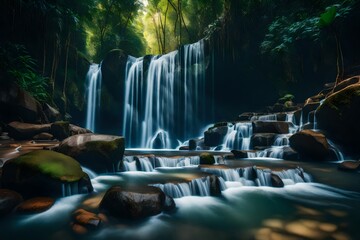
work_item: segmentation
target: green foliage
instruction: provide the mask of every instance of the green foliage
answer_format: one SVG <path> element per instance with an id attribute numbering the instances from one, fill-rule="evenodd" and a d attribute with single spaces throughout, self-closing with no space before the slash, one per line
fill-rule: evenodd
<path id="1" fill-rule="evenodd" d="M 336 15 L 337 8 L 334 6 L 332 6 L 328 8 L 327 9 L 325 12 L 321 14 L 318 24 L 320 28 L 326 27 L 331 25 L 334 22 Z"/>
<path id="2" fill-rule="evenodd" d="M 24 46 L 16 44 L 8 44 L 4 47 L 0 48 L 0 64 L 5 71 L 5 78 L 1 81 L 10 82 L 15 81 L 22 89 L 28 92 L 36 99 L 41 102 L 48 102 L 50 99 L 48 92 L 49 79 L 40 75 L 35 70 L 37 66 L 36 62 L 26 51 Z"/>
<path id="3" fill-rule="evenodd" d="M 319 1 L 319 3 L 312 5 L 303 4 L 303 5 L 291 8 L 295 11 L 286 11 L 276 16 L 269 26 L 268 31 L 263 41 L 260 46 L 261 53 L 269 53 L 272 55 L 276 55 L 291 52 L 295 44 L 301 40 L 306 39 L 316 41 L 320 40 L 321 28 L 329 26 L 334 23 L 335 18 L 343 19 L 347 17 L 350 12 L 355 1 L 351 0 L 345 0 L 341 1 L 330 1 L 335 3 L 327 6 L 328 2 Z M 322 9 L 326 9 L 325 13 Z"/>

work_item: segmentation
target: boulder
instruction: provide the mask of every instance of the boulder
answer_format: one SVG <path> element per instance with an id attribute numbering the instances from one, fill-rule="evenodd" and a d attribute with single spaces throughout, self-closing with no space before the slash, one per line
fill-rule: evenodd
<path id="1" fill-rule="evenodd" d="M 290 160 L 295 161 L 299 159 L 299 155 L 295 150 L 290 147 L 283 147 L 283 157 L 281 157 L 285 160 Z"/>
<path id="2" fill-rule="evenodd" d="M 42 107 L 38 101 L 28 93 L 15 84 L 4 84 L 0 89 L 0 112 L 5 113 L 0 115 L 0 120 L 7 123 L 13 121 L 22 121 L 32 123 L 36 123 L 47 122 L 47 119 L 45 115 L 42 111 Z"/>
<path id="3" fill-rule="evenodd" d="M 345 151 L 352 153 L 360 153 L 360 143 L 359 139 L 360 133 L 360 126 L 359 122 L 360 116 L 360 84 L 353 84 L 329 96 L 317 110 L 317 118 L 318 128 L 323 129 L 328 136 L 343 147 Z"/>
<path id="4" fill-rule="evenodd" d="M 50 140 L 54 139 L 54 136 L 52 134 L 44 132 L 45 133 L 42 133 L 38 134 L 33 137 L 33 140 Z"/>
<path id="5" fill-rule="evenodd" d="M 22 196 L 18 193 L 14 191 L 7 189 L 0 189 L 0 217 L 2 217 L 10 213 L 14 210 L 16 206 L 20 204 L 23 200 Z"/>
<path id="6" fill-rule="evenodd" d="M 38 213 L 46 211 L 52 207 L 55 202 L 56 201 L 52 198 L 46 197 L 38 197 L 36 198 L 32 198 L 23 202 L 16 208 L 16 212 L 21 213 L 30 213 L 28 214 Z"/>
<path id="7" fill-rule="evenodd" d="M 228 131 L 228 127 L 227 125 L 225 126 L 213 127 L 208 129 L 204 134 L 204 141 L 205 145 L 210 147 L 213 146 L 217 146 L 222 144 L 225 137 Z"/>
<path id="8" fill-rule="evenodd" d="M 9 123 L 6 128 L 9 133 L 9 136 L 15 139 L 16 140 L 23 140 L 32 139 L 35 135 L 46 132 L 49 132 L 50 130 L 51 125 L 49 124 L 35 124 L 19 122 L 14 121 L 14 122 Z"/>
<path id="9" fill-rule="evenodd" d="M 296 133 L 289 138 L 290 145 L 293 149 L 299 153 L 302 158 L 307 158 L 311 160 L 325 160 L 329 157 L 330 151 L 328 143 L 326 137 L 322 133 L 309 130 L 303 130 Z"/>
<path id="10" fill-rule="evenodd" d="M 274 133 L 256 133 L 258 134 L 254 134 L 251 136 L 250 145 L 253 147 L 251 148 L 259 147 L 263 147 L 272 146 L 274 143 L 275 138 L 276 134 Z"/>
<path id="11" fill-rule="evenodd" d="M 350 78 L 349 78 L 342 81 L 336 86 L 334 88 L 332 92 L 333 93 L 339 92 L 341 90 L 351 85 L 358 84 L 360 84 L 360 76 L 355 76 Z"/>
<path id="12" fill-rule="evenodd" d="M 70 126 L 69 122 L 63 121 L 59 121 L 51 124 L 51 128 L 50 131 L 53 136 L 57 139 L 61 141 L 70 136 Z"/>
<path id="13" fill-rule="evenodd" d="M 215 159 L 213 155 L 209 153 L 201 153 L 200 156 L 200 164 L 203 165 L 211 165 L 215 163 Z"/>
<path id="14" fill-rule="evenodd" d="M 50 122 L 60 121 L 62 118 L 61 114 L 58 110 L 46 103 L 43 105 L 44 113 Z"/>
<path id="15" fill-rule="evenodd" d="M 252 122 L 253 129 L 253 133 L 269 133 L 284 134 L 289 133 L 289 124 L 288 122 L 276 121 L 256 121 Z"/>
<path id="16" fill-rule="evenodd" d="M 115 217 L 123 219 L 131 219 L 136 220 L 159 214 L 164 210 L 169 210 L 170 206 L 166 206 L 166 197 L 163 191 L 158 188 L 150 186 L 136 187 L 129 188 L 125 189 L 119 186 L 113 186 L 107 191 L 100 204 L 100 209 L 106 211 Z"/>
<path id="17" fill-rule="evenodd" d="M 118 136 L 95 134 L 88 133 L 86 134 L 81 134 L 72 136 L 62 141 L 57 149 L 58 152 L 65 154 L 74 158 L 79 161 L 82 165 L 91 169 L 99 173 L 104 172 L 111 172 L 118 171 L 120 163 L 122 160 L 125 148 L 125 141 L 123 137 Z"/>
<path id="18" fill-rule="evenodd" d="M 277 175 L 273 173 L 272 172 L 270 176 L 271 180 L 271 184 L 273 187 L 277 187 L 279 188 L 284 187 L 284 184 L 281 178 Z"/>
<path id="19" fill-rule="evenodd" d="M 47 150 L 38 150 L 20 156 L 16 158 L 6 161 L 2 170 L 1 182 L 3 187 L 15 190 L 20 193 L 25 197 L 37 197 L 41 196 L 56 197 L 61 197 L 74 194 L 92 192 L 93 189 L 88 175 L 82 171 L 80 164 L 72 158 L 63 154 Z"/>
<path id="20" fill-rule="evenodd" d="M 71 124 L 69 125 L 70 129 L 70 134 L 71 136 L 75 135 L 89 133 L 93 133 L 88 129 L 84 128 Z"/>

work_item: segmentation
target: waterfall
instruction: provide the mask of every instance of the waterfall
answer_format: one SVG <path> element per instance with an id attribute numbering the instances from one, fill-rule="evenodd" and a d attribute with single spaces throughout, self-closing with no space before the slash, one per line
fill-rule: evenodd
<path id="1" fill-rule="evenodd" d="M 206 88 L 205 83 L 205 70 L 204 41 L 202 40 L 197 43 L 186 45 L 178 51 L 174 51 L 164 55 L 152 56 L 148 56 L 141 58 L 128 57 L 126 68 L 125 81 L 125 100 L 123 130 L 123 134 L 127 139 L 127 147 L 153 148 L 151 149 L 175 148 L 179 141 L 183 141 L 197 136 L 199 130 L 205 123 L 208 111 L 204 107 L 212 107 L 206 104 L 205 93 Z"/>
<path id="2" fill-rule="evenodd" d="M 207 173 L 213 174 L 224 180 L 226 184 L 226 182 L 239 182 L 243 186 L 272 186 L 271 178 L 271 174 L 274 174 L 280 177 L 280 178 L 284 183 L 286 185 L 291 185 L 296 183 L 311 182 L 311 177 L 300 168 L 290 169 L 279 171 L 272 171 L 269 169 L 258 169 L 255 167 L 245 167 L 247 168 L 226 169 L 204 168 L 201 170 Z"/>
<path id="3" fill-rule="evenodd" d="M 225 139 L 225 141 L 224 145 L 225 149 L 250 150 L 250 139 L 252 135 L 252 123 L 250 122 L 240 122 L 233 125 L 228 126 L 228 130 L 227 134 L 224 139 Z"/>
<path id="4" fill-rule="evenodd" d="M 152 156 L 124 156 L 123 161 L 123 171 L 136 171 L 151 172 L 160 167 L 163 168 L 192 167 L 200 165 L 200 156 L 179 157 L 173 158 L 168 157 Z"/>
<path id="5" fill-rule="evenodd" d="M 275 139 L 273 146 L 288 146 L 289 144 L 289 139 L 291 135 L 292 134 L 278 134 Z"/>
<path id="6" fill-rule="evenodd" d="M 277 118 L 277 114 L 267 114 L 269 115 L 265 115 L 255 116 L 251 117 L 251 121 L 257 121 L 255 120 L 266 121 L 275 121 L 279 120 Z"/>
<path id="7" fill-rule="evenodd" d="M 198 179 L 194 179 L 189 182 L 181 183 L 176 183 L 156 184 L 151 185 L 159 188 L 167 195 L 174 198 L 180 198 L 186 196 L 210 196 L 210 178 L 209 176 L 207 177 L 200 178 Z"/>
<path id="8" fill-rule="evenodd" d="M 92 64 L 89 68 L 86 78 L 87 86 L 87 107 L 86 124 L 86 128 L 94 132 L 95 132 L 95 128 L 96 112 L 97 108 L 100 107 L 101 89 L 102 76 L 101 69 L 101 64 Z"/>

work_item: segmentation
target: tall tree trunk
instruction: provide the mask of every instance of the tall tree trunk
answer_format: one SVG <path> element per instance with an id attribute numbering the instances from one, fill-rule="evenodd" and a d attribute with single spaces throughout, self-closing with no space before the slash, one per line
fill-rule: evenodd
<path id="1" fill-rule="evenodd" d="M 66 88 L 67 83 L 68 67 L 68 62 L 69 52 L 71 40 L 71 31 L 69 30 L 67 37 L 65 46 L 66 48 L 65 65 L 64 78 L 63 89 L 62 93 L 64 102 L 64 111 L 66 114 L 67 105 Z"/>

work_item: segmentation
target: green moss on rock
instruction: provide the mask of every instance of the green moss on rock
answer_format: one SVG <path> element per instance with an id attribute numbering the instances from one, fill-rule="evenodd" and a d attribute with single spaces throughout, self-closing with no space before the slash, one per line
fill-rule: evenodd
<path id="1" fill-rule="evenodd" d="M 44 150 L 38 150 L 23 155 L 10 161 L 12 164 L 16 165 L 21 168 L 27 168 L 30 170 L 49 176 L 54 179 L 60 180 L 64 182 L 71 182 L 78 181 L 86 175 L 82 170 L 80 165 L 77 161 L 70 157 L 63 154 L 52 151 Z"/>

